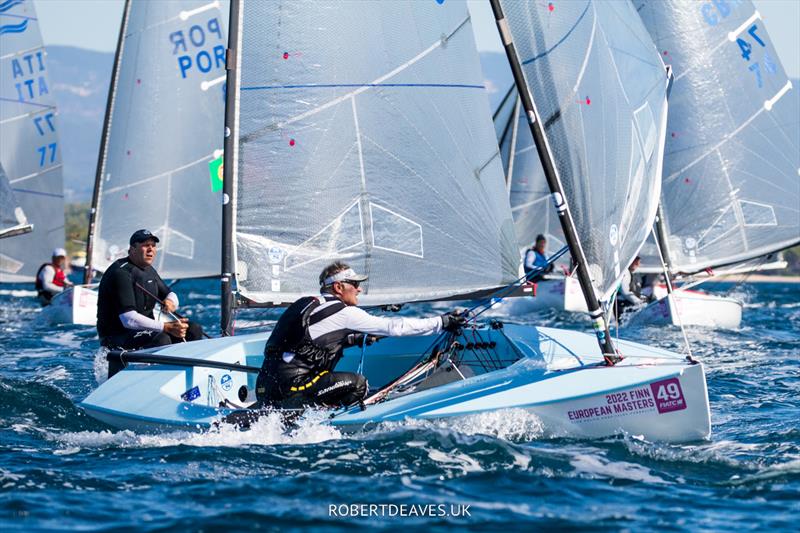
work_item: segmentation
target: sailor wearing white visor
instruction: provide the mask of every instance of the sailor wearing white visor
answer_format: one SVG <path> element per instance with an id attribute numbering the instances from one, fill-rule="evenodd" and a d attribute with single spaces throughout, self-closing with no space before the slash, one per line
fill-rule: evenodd
<path id="1" fill-rule="evenodd" d="M 343 262 L 335 262 L 325 268 L 319 276 L 321 297 L 312 296 L 301 298 L 288 307 L 279 320 L 266 345 L 264 362 L 257 381 L 256 390 L 260 407 L 298 407 L 316 405 L 332 407 L 350 405 L 362 400 L 368 392 L 367 382 L 363 375 L 346 372 L 333 372 L 345 348 L 363 341 L 364 334 L 372 336 L 402 336 L 435 334 L 443 330 L 456 331 L 465 325 L 466 318 L 453 313 L 427 318 L 385 317 L 371 315 L 357 306 L 362 284 L 368 276 L 359 274 Z"/>

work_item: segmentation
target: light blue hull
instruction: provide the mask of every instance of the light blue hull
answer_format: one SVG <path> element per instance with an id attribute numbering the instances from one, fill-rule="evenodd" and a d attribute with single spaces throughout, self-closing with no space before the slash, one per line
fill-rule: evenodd
<path id="1" fill-rule="evenodd" d="M 602 437 L 623 432 L 659 441 L 680 442 L 709 438 L 710 432 L 710 413 L 703 365 L 688 363 L 677 354 L 620 340 L 619 349 L 626 358 L 614 367 L 602 366 L 594 336 L 564 330 L 508 325 L 501 331 L 484 328 L 469 331 L 458 340 L 465 346 L 455 364 L 445 363 L 413 389 L 373 405 L 336 414 L 329 422 L 338 427 L 358 429 L 383 422 L 411 419 L 441 419 L 509 409 L 522 409 L 539 417 L 547 435 L 586 438 Z M 162 431 L 180 427 L 204 430 L 233 410 L 218 407 L 223 399 L 243 406 L 253 402 L 255 375 L 216 369 L 132 365 L 97 388 L 81 405 L 90 415 L 115 427 L 140 431 Z M 409 369 L 434 341 L 433 337 L 386 338 L 366 349 L 364 372 L 373 388 L 382 386 Z M 162 354 L 260 366 L 267 333 L 173 345 L 158 351 Z M 349 349 L 336 370 L 351 371 L 357 369 L 361 348 Z M 494 343 L 493 348 L 469 348 L 476 343 Z M 186 402 L 187 393 L 194 389 L 194 398 Z"/>

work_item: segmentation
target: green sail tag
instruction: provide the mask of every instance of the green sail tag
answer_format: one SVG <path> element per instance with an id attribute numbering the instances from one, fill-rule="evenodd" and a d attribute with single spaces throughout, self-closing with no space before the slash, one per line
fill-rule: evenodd
<path id="1" fill-rule="evenodd" d="M 223 156 L 221 156 L 209 162 L 210 183 L 212 192 L 217 192 L 223 190 Z"/>

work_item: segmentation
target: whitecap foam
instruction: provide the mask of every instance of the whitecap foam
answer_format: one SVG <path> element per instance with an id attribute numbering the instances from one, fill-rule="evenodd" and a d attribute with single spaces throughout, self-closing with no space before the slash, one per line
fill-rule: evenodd
<path id="1" fill-rule="evenodd" d="M 296 422 L 295 426 L 287 430 L 279 413 L 271 413 L 261 417 L 251 425 L 249 430 L 243 431 L 234 425 L 222 424 L 217 428 L 204 432 L 176 431 L 157 434 L 138 434 L 130 430 L 116 431 L 91 431 L 71 432 L 59 434 L 49 433 L 47 438 L 60 444 L 66 449 L 75 448 L 97 449 L 102 448 L 156 448 L 176 446 L 213 447 L 237 447 L 253 445 L 265 445 L 288 444 L 294 445 L 311 444 L 342 438 L 341 432 L 327 423 L 328 414 L 320 411 L 310 411 Z"/>
<path id="2" fill-rule="evenodd" d="M 96 382 L 99 386 L 108 379 L 108 363 L 106 356 L 109 350 L 105 347 L 101 347 L 94 353 L 93 366 L 93 371 Z"/>
<path id="3" fill-rule="evenodd" d="M 409 419 L 399 422 L 384 422 L 381 427 L 392 429 L 405 427 L 414 428 L 444 429 L 467 435 L 486 435 L 509 441 L 528 441 L 538 439 L 546 435 L 544 424 L 538 416 L 523 409 L 504 409 L 484 412 L 452 418 L 432 420 L 414 419 Z"/>
<path id="4" fill-rule="evenodd" d="M 570 464 L 575 468 L 575 472 L 579 475 L 616 479 L 624 479 L 649 483 L 667 483 L 667 481 L 651 473 L 651 470 L 641 465 L 624 461 L 613 461 L 594 455 L 578 454 L 570 460 Z"/>

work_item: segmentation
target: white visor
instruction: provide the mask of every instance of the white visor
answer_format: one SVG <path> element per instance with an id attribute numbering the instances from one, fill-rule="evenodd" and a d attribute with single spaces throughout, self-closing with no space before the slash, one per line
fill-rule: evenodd
<path id="1" fill-rule="evenodd" d="M 365 280 L 369 277 L 365 275 L 360 275 L 355 272 L 352 268 L 348 268 L 333 275 L 328 277 L 324 281 L 323 286 L 328 286 L 336 282 L 347 281 L 358 281 L 360 282 Z"/>

